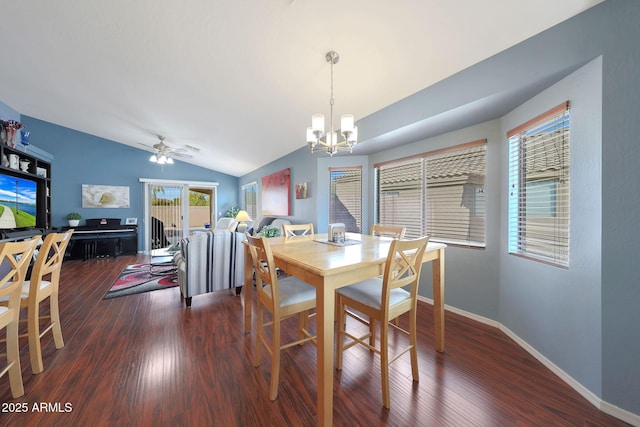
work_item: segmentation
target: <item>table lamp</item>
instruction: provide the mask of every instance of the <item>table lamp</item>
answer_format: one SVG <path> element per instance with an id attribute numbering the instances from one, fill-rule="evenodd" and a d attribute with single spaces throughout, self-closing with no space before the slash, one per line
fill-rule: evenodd
<path id="1" fill-rule="evenodd" d="M 235 220 L 239 223 L 236 229 L 237 233 L 238 232 L 244 233 L 246 231 L 247 227 L 246 221 L 252 221 L 252 220 L 246 211 L 242 210 L 240 211 L 239 211 L 235 218 Z"/>

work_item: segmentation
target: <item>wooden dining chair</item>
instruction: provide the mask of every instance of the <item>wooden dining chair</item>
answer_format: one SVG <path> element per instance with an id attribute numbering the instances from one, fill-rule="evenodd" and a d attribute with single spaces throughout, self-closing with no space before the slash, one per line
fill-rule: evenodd
<path id="1" fill-rule="evenodd" d="M 396 239 L 403 239 L 405 234 L 406 228 L 402 226 L 392 226 L 377 224 L 373 224 L 371 228 L 371 236 L 379 236 L 390 237 Z"/>
<path id="2" fill-rule="evenodd" d="M 371 228 L 371 236 L 377 236 L 388 237 L 396 239 L 403 239 L 406 231 L 406 228 L 402 226 L 398 226 L 377 224 L 373 224 Z M 370 322 L 370 330 L 371 334 L 370 341 L 370 345 L 373 346 L 375 345 L 375 322 Z M 394 324 L 399 327 L 399 318 L 394 319 Z"/>
<path id="3" fill-rule="evenodd" d="M 20 362 L 18 335 L 18 330 L 20 307 L 20 297 L 27 269 L 32 258 L 33 252 L 40 239 L 40 235 L 28 241 L 0 243 L 0 265 L 2 272 L 0 276 L 0 299 L 5 300 L 5 304 L 0 307 L 0 328 L 6 328 L 6 350 L 7 366 L 0 373 L 0 377 L 8 372 L 12 396 L 16 398 L 22 396 L 24 392 Z"/>
<path id="4" fill-rule="evenodd" d="M 52 331 L 56 349 L 64 348 L 59 312 L 59 279 L 66 249 L 69 243 L 74 230 L 71 229 L 64 233 L 51 233 L 47 234 L 40 248 L 32 270 L 31 279 L 24 282 L 21 303 L 21 307 L 27 307 L 27 316 L 30 359 L 33 373 L 38 374 L 44 370 L 42 358 L 41 339 L 47 332 Z M 47 317 L 39 315 L 40 304 L 48 298 L 50 313 Z M 48 319 L 48 325 L 40 332 L 40 319 Z"/>
<path id="5" fill-rule="evenodd" d="M 340 314 L 338 318 L 338 335 L 336 369 L 342 369 L 343 351 L 359 343 L 380 355 L 383 406 L 389 410 L 390 404 L 388 370 L 391 363 L 408 351 L 410 352 L 413 381 L 419 381 L 417 350 L 416 314 L 419 282 L 424 253 L 428 240 L 428 236 L 413 240 L 394 240 L 391 244 L 390 250 L 385 264 L 384 275 L 341 288 L 337 291 Z M 370 322 L 376 321 L 380 323 L 380 346 L 376 347 L 365 341 L 369 337 L 371 332 L 358 337 L 345 330 L 347 315 L 368 326 Z M 389 361 L 388 342 L 389 327 L 409 336 L 409 346 L 400 351 L 394 351 L 395 356 Z M 409 311 L 409 332 L 389 321 Z M 360 313 L 366 315 L 368 320 L 358 314 Z M 345 345 L 345 337 L 351 340 Z"/>
<path id="6" fill-rule="evenodd" d="M 314 227 L 312 223 L 305 224 L 282 224 L 283 232 L 283 236 L 310 235 L 314 235 Z"/>
<path id="7" fill-rule="evenodd" d="M 268 238 L 247 236 L 256 276 L 257 302 L 257 333 L 256 348 L 254 356 L 254 367 L 260 366 L 261 352 L 263 344 L 272 357 L 269 399 L 273 401 L 277 398 L 280 364 L 280 352 L 287 348 L 310 341 L 316 344 L 316 337 L 309 332 L 308 325 L 309 311 L 315 308 L 316 304 L 315 296 L 316 292 L 314 287 L 292 276 L 279 279 L 276 270 L 273 256 Z M 282 345 L 281 340 L 281 321 L 292 316 L 298 316 L 298 340 Z M 270 344 L 264 337 L 264 328 L 268 326 L 272 326 L 272 339 Z M 265 307 L 271 314 L 272 321 L 264 323 L 264 311 Z"/>

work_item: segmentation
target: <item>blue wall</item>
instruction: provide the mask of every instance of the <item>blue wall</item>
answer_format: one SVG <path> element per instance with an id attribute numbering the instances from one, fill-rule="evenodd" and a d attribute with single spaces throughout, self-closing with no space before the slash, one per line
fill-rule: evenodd
<path id="1" fill-rule="evenodd" d="M 122 218 L 138 217 L 139 231 L 139 251 L 143 248 L 142 222 L 143 218 L 143 185 L 139 182 L 140 178 L 192 181 L 218 182 L 218 211 L 223 213 L 230 207 L 231 203 L 239 201 L 237 194 L 238 178 L 177 161 L 172 165 L 162 166 L 148 162 L 149 152 L 36 119 L 28 116 L 22 116 L 21 121 L 31 133 L 29 143 L 55 156 L 52 168 L 52 223 L 54 227 L 66 225 L 66 213 L 77 211 L 85 218 Z M 130 191 L 130 208 L 81 208 L 81 184 L 128 186 Z"/>

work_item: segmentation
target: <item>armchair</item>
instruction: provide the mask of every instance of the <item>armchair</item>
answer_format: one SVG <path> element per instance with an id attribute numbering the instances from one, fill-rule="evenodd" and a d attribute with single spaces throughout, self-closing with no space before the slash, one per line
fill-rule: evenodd
<path id="1" fill-rule="evenodd" d="M 241 288 L 244 282 L 244 247 L 243 242 L 246 238 L 245 234 L 224 230 L 215 230 L 210 232 L 198 233 L 182 239 L 180 251 L 175 255 L 174 260 L 178 270 L 178 279 L 181 295 L 187 307 L 190 307 L 193 296 L 224 289 Z"/>

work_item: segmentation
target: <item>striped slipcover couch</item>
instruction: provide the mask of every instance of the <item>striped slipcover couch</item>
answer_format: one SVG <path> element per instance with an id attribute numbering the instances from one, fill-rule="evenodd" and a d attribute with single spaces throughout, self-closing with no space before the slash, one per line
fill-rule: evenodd
<path id="1" fill-rule="evenodd" d="M 242 242 L 247 239 L 244 234 L 225 230 L 215 230 L 208 232 L 197 233 L 182 239 L 179 252 L 175 255 L 174 262 L 178 269 L 178 280 L 182 298 L 184 298 L 187 307 L 191 306 L 191 300 L 193 296 L 220 290 L 242 287 L 244 280 L 244 246 Z"/>

